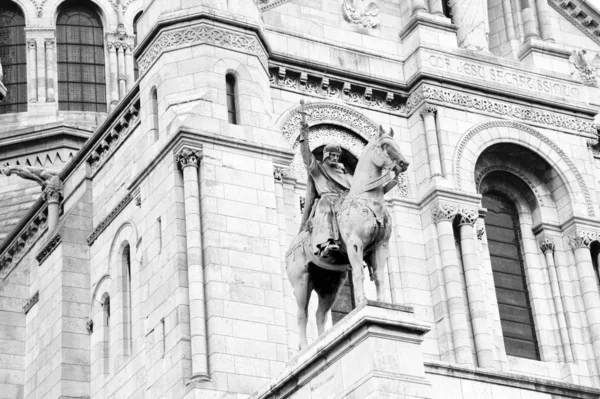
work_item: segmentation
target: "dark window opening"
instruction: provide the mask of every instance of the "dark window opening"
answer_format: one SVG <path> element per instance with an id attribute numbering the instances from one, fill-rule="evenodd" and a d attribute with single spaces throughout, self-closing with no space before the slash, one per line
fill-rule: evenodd
<path id="1" fill-rule="evenodd" d="M 96 12 L 86 6 L 73 5 L 60 12 L 57 20 L 58 72 L 59 110 L 106 112 L 107 108 L 103 30 L 99 16 Z"/>
<path id="2" fill-rule="evenodd" d="M 507 355 L 540 360 L 540 356 L 526 279 L 522 254 L 522 243 L 520 235 L 518 214 L 515 205 L 503 195 L 494 193 L 483 195 L 482 204 L 488 211 L 485 220 L 489 249 L 504 341 Z"/>
<path id="3" fill-rule="evenodd" d="M 138 43 L 138 31 L 137 26 L 140 18 L 141 18 L 143 11 L 140 11 L 134 18 L 133 22 L 134 44 L 134 48 L 137 47 Z M 134 61 L 134 77 L 136 81 L 139 77 L 139 68 L 137 58 L 135 58 Z"/>
<path id="4" fill-rule="evenodd" d="M 452 15 L 451 8 L 449 4 L 449 0 L 442 0 L 442 11 L 444 16 L 452 20 Z"/>
<path id="5" fill-rule="evenodd" d="M 226 87 L 227 99 L 228 119 L 229 123 L 234 124 L 238 123 L 237 119 L 236 96 L 236 84 L 235 77 L 231 74 L 226 74 Z"/>
<path id="6" fill-rule="evenodd" d="M 0 59 L 2 64 L 3 82 L 7 90 L 6 98 L 0 104 L 0 114 L 22 112 L 26 112 L 28 99 L 27 90 L 27 50 L 25 36 L 25 21 L 24 16 L 20 9 L 15 4 L 8 2 L 7 4 L 0 6 Z"/>

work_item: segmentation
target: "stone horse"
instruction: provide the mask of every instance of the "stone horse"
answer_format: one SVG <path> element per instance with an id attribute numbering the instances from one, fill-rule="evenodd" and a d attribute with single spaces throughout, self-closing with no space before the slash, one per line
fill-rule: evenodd
<path id="1" fill-rule="evenodd" d="M 306 335 L 308 305 L 312 291 L 316 291 L 319 301 L 316 317 L 319 336 L 323 333 L 327 314 L 331 310 L 348 273 L 351 269 L 356 303 L 366 300 L 363 284 L 363 260 L 367 263 L 376 287 L 378 301 L 386 300 L 383 288 L 384 276 L 388 255 L 388 242 L 391 235 L 391 219 L 384 202 L 384 194 L 398 183 L 389 176 L 392 169 L 398 175 L 406 170 L 409 164 L 402 155 L 397 144 L 393 138 L 393 129 L 388 133 L 381 127 L 377 137 L 372 138 L 362 152 L 355 170 L 351 189 L 341 202 L 336 216 L 342 241 L 340 251 L 346 260 L 345 264 L 332 266 L 313 254 L 310 248 L 310 232 L 303 228 L 292 242 L 286 256 L 286 267 L 289 280 L 293 288 L 298 308 L 297 316 L 300 336 L 300 350 L 308 345 Z"/>

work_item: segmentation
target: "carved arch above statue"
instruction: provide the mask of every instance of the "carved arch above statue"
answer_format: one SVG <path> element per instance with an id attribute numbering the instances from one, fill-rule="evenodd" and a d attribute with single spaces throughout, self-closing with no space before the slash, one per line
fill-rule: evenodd
<path id="1" fill-rule="evenodd" d="M 468 130 L 461 138 L 454 153 L 454 173 L 457 189 L 476 193 L 475 166 L 478 158 L 486 148 L 499 143 L 513 143 L 529 149 L 540 156 L 552 165 L 565 184 L 572 204 L 581 203 L 587 210 L 587 216 L 595 216 L 595 211 L 588 188 L 582 176 L 575 165 L 559 146 L 540 132 L 526 125 L 513 121 L 500 120 L 485 122 L 477 125 Z M 583 202 L 578 198 L 583 198 Z"/>

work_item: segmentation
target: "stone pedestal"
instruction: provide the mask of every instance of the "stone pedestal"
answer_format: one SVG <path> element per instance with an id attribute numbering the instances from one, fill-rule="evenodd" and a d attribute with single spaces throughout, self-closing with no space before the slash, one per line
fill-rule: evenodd
<path id="1" fill-rule="evenodd" d="M 431 385 L 425 378 L 421 347 L 423 335 L 430 330 L 429 326 L 415 319 L 410 307 L 371 301 L 367 301 L 359 306 L 320 338 L 288 363 L 286 369 L 272 382 L 255 393 L 250 399 L 293 398 L 303 399 L 340 398 L 351 397 L 355 399 L 381 397 L 424 398 L 433 398 Z"/>
<path id="2" fill-rule="evenodd" d="M 544 41 L 534 38 L 530 38 L 524 42 L 518 55 L 517 56 L 519 60 L 525 63 L 531 64 L 539 68 L 547 70 L 555 73 L 570 74 L 569 59 L 571 52 L 563 49 L 560 46 L 553 43 Z"/>
<path id="3" fill-rule="evenodd" d="M 7 90 L 3 83 L 1 81 L 0 83 L 0 102 L 2 102 L 6 96 L 7 92 Z"/>

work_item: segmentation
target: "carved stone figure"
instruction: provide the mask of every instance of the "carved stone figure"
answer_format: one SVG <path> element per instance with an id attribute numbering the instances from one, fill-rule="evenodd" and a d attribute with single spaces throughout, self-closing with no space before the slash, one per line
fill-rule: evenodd
<path id="1" fill-rule="evenodd" d="M 488 40 L 489 29 L 486 16 L 487 12 L 487 3 L 482 0 L 450 0 L 450 5 L 454 24 L 458 27 L 457 38 L 459 46 L 470 50 L 483 51 L 489 51 Z"/>
<path id="2" fill-rule="evenodd" d="M 300 349 L 307 347 L 306 331 L 308 302 L 313 289 L 319 295 L 319 302 L 316 318 L 319 335 L 324 332 L 325 319 L 332 307 L 347 276 L 351 269 L 356 302 L 366 301 L 363 285 L 363 261 L 367 266 L 376 286 L 378 300 L 386 300 L 382 287 L 388 254 L 388 242 L 391 235 L 391 219 L 384 202 L 383 196 L 396 185 L 399 174 L 405 171 L 408 166 L 393 138 L 393 129 L 386 133 L 381 127 L 378 135 L 372 139 L 361 153 L 349 191 L 344 171 L 337 165 L 336 149 L 329 145 L 323 163 L 319 163 L 307 152 L 308 128 L 304 120 L 301 128 L 304 141 L 303 157 L 308 164 L 310 178 L 307 190 L 305 215 L 302 229 L 292 242 L 286 256 L 286 267 L 289 280 L 293 287 L 298 307 L 298 322 L 300 333 Z M 395 178 L 390 177 L 390 171 L 395 172 Z"/>
<path id="3" fill-rule="evenodd" d="M 43 168 L 24 166 L 5 166 L 2 170 L 3 174 L 9 176 L 14 173 L 16 175 L 24 179 L 35 181 L 44 189 L 48 187 L 60 187 L 61 183 L 57 173 L 51 171 Z"/>
<path id="4" fill-rule="evenodd" d="M 366 28 L 374 28 L 379 24 L 380 20 L 379 14 L 380 12 L 380 8 L 376 3 L 372 2 L 368 4 L 363 0 L 344 0 L 342 4 L 345 19 L 351 23 L 361 25 Z"/>
<path id="5" fill-rule="evenodd" d="M 596 55 L 591 62 L 589 61 L 586 50 L 582 49 L 583 50 L 574 50 L 569 58 L 571 70 L 571 75 L 577 79 L 581 80 L 585 85 L 597 87 L 598 85 L 598 70 L 600 66 L 600 55 Z"/>

